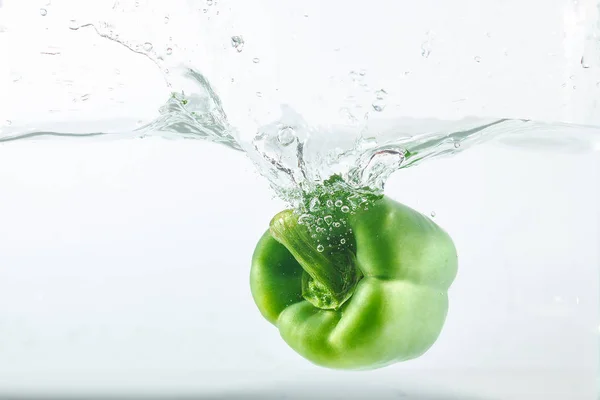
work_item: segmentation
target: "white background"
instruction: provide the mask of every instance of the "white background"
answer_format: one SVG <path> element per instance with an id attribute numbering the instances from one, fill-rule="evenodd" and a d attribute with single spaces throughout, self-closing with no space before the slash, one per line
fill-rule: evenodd
<path id="1" fill-rule="evenodd" d="M 592 399 L 596 388 L 598 320 L 599 168 L 597 154 L 541 153 L 489 146 L 394 174 L 386 193 L 434 217 L 456 240 L 460 256 L 460 272 L 451 290 L 451 309 L 444 332 L 432 350 L 418 360 L 367 373 L 342 373 L 314 367 L 290 350 L 257 311 L 249 294 L 248 273 L 252 249 L 272 216 L 282 208 L 244 155 L 210 143 L 150 139 L 120 142 L 64 141 L 0 143 L 0 394 L 104 394 L 220 396 L 224 398 L 320 398 L 398 397 L 404 394 L 413 399 Z M 197 26 L 195 13 L 174 13 L 164 29 L 162 13 L 138 18 L 139 25 L 113 20 L 125 36 L 140 45 L 148 34 L 156 49 L 165 51 L 170 33 L 176 37 L 173 56 L 183 52 L 216 85 L 234 125 L 252 128 L 284 101 L 292 103 L 312 122 L 329 121 L 351 94 L 368 110 L 376 89 L 385 88 L 390 94 L 385 116 L 457 118 L 467 115 L 533 118 L 583 123 L 598 122 L 598 58 L 594 31 L 597 21 L 597 1 L 437 1 L 407 2 L 219 1 L 220 16 Z M 0 37 L 9 57 L 0 56 L 0 67 L 12 67 L 0 110 L 0 127 L 8 121 L 41 129 L 49 122 L 76 123 L 81 131 L 108 126 L 125 117 L 130 128 L 153 116 L 170 91 L 150 58 L 100 38 L 88 29 L 72 31 L 65 27 L 72 17 L 96 18 L 94 2 L 4 0 L 0 20 L 7 29 Z M 368 91 L 352 85 L 349 73 L 365 69 Z M 242 34 L 247 42 L 242 54 L 230 48 L 230 36 Z M 64 59 L 40 54 L 58 48 Z M 63 84 L 73 73 L 76 78 L 69 87 Z M 590 68 L 580 65 L 586 54 Z M 423 43 L 431 54 L 423 57 Z"/>

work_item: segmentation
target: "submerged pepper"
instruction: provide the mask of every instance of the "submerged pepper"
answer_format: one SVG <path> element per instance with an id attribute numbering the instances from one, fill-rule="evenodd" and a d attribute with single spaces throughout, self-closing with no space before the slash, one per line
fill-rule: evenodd
<path id="1" fill-rule="evenodd" d="M 270 228 L 258 242 L 253 256 L 250 281 L 253 298 L 262 315 L 278 328 L 284 341 L 299 354 L 317 365 L 337 369 L 375 369 L 400 361 L 416 358 L 426 352 L 438 338 L 446 318 L 448 307 L 448 289 L 457 273 L 457 256 L 455 247 L 449 235 L 428 218 L 414 210 L 387 197 L 380 196 L 368 206 L 346 215 L 343 226 L 347 234 L 338 245 L 325 249 L 315 243 L 314 236 L 306 224 L 299 223 L 297 214 L 288 209 L 278 214 L 271 220 Z"/>

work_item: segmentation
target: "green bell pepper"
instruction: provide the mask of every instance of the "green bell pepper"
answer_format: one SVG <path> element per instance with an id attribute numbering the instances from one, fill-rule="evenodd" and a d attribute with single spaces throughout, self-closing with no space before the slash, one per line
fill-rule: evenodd
<path id="1" fill-rule="evenodd" d="M 448 290 L 457 273 L 457 256 L 455 247 L 449 235 L 428 218 L 412 209 L 384 196 L 380 196 L 349 212 L 334 206 L 324 212 L 331 220 L 325 224 L 319 216 L 313 226 L 318 234 L 294 212 L 287 210 L 276 215 L 257 245 L 253 256 L 250 281 L 253 298 L 262 315 L 278 328 L 283 339 L 291 348 L 314 364 L 335 369 L 372 369 L 419 357 L 431 347 L 441 332 L 448 310 Z M 315 245 L 315 237 L 329 246 Z M 345 197 L 336 193 L 330 192 L 329 196 Z"/>

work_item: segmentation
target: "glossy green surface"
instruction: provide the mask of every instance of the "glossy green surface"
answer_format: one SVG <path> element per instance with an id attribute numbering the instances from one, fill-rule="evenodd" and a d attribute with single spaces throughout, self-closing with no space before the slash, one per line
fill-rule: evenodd
<path id="1" fill-rule="evenodd" d="M 347 217 L 355 242 L 356 266 L 363 275 L 350 298 L 338 310 L 327 310 L 316 307 L 304 299 L 302 293 L 303 268 L 288 249 L 274 238 L 268 230 L 257 244 L 253 257 L 250 283 L 253 297 L 262 315 L 277 327 L 286 343 L 298 353 L 315 364 L 334 369 L 371 369 L 418 357 L 428 350 L 437 339 L 442 329 L 448 310 L 448 290 L 457 273 L 457 256 L 455 247 L 449 235 L 427 217 L 384 196 L 368 208 Z"/>

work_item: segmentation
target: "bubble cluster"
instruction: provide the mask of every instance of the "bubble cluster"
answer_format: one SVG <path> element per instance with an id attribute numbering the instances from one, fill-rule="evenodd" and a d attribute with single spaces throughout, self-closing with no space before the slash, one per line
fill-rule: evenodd
<path id="1" fill-rule="evenodd" d="M 325 251 L 330 252 L 345 251 L 353 248 L 354 242 L 349 221 L 351 216 L 362 210 L 368 210 L 369 206 L 379 197 L 369 190 L 353 188 L 340 177 L 335 175 L 306 193 L 298 212 L 299 216 L 298 223 L 307 227 L 311 238 L 315 240 L 315 247 L 321 252 Z"/>

